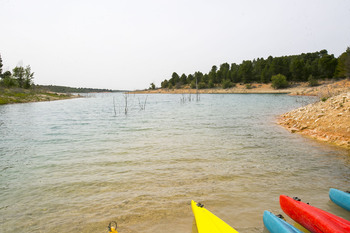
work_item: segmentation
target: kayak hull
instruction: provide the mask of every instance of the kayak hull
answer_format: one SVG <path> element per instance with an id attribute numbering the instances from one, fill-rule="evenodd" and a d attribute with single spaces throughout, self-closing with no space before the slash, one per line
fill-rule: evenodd
<path id="1" fill-rule="evenodd" d="M 282 209 L 287 215 L 310 231 L 312 232 L 321 233 L 347 232 L 350 232 L 350 221 L 348 221 L 339 217 L 317 208 L 309 205 L 300 201 L 294 200 L 294 199 L 284 195 L 280 195 L 280 205 Z"/>
<path id="2" fill-rule="evenodd" d="M 270 212 L 265 210 L 263 216 L 263 221 L 265 226 L 269 231 L 271 233 L 302 233 L 302 232 L 282 219 L 281 219 Z"/>
<path id="3" fill-rule="evenodd" d="M 192 210 L 194 215 L 198 231 L 198 233 L 238 233 L 238 232 L 222 220 L 203 207 L 192 200 L 191 203 Z"/>
<path id="4" fill-rule="evenodd" d="M 349 211 L 350 211 L 350 193 L 344 192 L 340 190 L 332 188 L 329 191 L 329 196 L 332 201 L 339 206 Z"/>

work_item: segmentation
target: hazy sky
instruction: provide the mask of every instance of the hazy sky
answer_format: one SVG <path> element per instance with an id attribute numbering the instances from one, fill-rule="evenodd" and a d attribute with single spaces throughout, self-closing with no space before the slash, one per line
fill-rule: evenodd
<path id="1" fill-rule="evenodd" d="M 63 85 L 77 87 L 92 87 L 114 89 L 147 89 L 152 81 L 159 87 L 160 82 L 171 77 L 172 72 L 189 74 L 198 71 L 207 73 L 213 65 L 219 65 L 225 62 L 232 63 L 240 63 L 245 60 L 261 57 L 289 55 L 326 50 L 337 57 L 350 45 L 350 0 L 182 0 L 16 0 L 0 0 L 0 52 L 5 68 L 11 69 L 18 65 L 30 65 L 35 73 L 35 84 Z"/>

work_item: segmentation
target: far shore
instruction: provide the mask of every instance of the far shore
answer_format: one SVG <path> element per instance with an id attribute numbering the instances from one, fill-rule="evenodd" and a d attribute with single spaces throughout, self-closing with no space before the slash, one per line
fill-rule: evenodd
<path id="1" fill-rule="evenodd" d="M 315 87 L 311 87 L 306 83 L 293 83 L 290 87 L 282 89 L 275 89 L 269 84 L 254 83 L 252 84 L 237 84 L 235 87 L 226 89 L 221 88 L 201 89 L 197 89 L 199 90 L 189 88 L 171 89 L 163 88 L 131 91 L 127 93 L 134 94 L 198 94 L 261 94 L 282 94 L 299 95 L 316 96 L 320 96 L 321 99 L 323 95 L 334 95 L 344 91 L 343 84 L 344 80 L 335 82 L 333 81 L 324 81 L 319 83 L 321 84 Z M 338 92 L 336 93 L 330 93 L 332 92 Z"/>

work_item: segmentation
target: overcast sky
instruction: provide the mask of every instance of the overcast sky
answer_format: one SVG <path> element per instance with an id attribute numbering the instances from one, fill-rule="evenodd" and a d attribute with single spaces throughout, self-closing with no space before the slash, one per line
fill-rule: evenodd
<path id="1" fill-rule="evenodd" d="M 337 58 L 350 44 L 350 0 L 200 0 L 56 0 L 0 0 L 0 53 L 4 64 L 3 68 L 12 70 L 16 65 L 31 66 L 35 74 L 34 83 L 39 84 L 131 90 L 148 88 L 153 81 L 159 87 L 160 82 L 171 77 L 172 72 L 191 74 L 197 71 L 207 73 L 213 65 L 219 65 L 225 62 L 238 63 L 260 57 L 291 55 L 327 49 L 329 54 L 334 54 Z"/>

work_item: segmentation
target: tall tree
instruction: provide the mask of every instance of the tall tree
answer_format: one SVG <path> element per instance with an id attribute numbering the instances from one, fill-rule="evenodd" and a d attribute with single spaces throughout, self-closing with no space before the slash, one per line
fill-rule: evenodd
<path id="1" fill-rule="evenodd" d="M 296 81 L 303 81 L 305 78 L 305 74 L 304 69 L 305 71 L 304 62 L 301 58 L 297 57 L 296 57 L 292 59 L 290 66 L 290 70 L 292 78 L 291 80 Z"/>
<path id="2" fill-rule="evenodd" d="M 344 78 L 346 77 L 350 78 L 350 47 L 348 47 L 346 51 L 340 55 L 338 59 L 338 63 L 336 67 L 335 74 L 334 76 L 338 78 Z"/>
<path id="3" fill-rule="evenodd" d="M 348 47 L 346 51 L 347 57 L 346 55 L 345 64 L 345 77 L 350 78 L 350 47 Z"/>
<path id="4" fill-rule="evenodd" d="M 165 80 L 161 82 L 161 88 L 168 88 L 169 87 L 169 83 L 167 79 L 165 79 Z"/>
<path id="5" fill-rule="evenodd" d="M 184 74 L 182 74 L 180 78 L 180 83 L 183 85 L 187 84 L 187 76 Z"/>
<path id="6" fill-rule="evenodd" d="M 286 71 L 285 67 L 284 66 L 284 58 L 282 57 L 274 57 L 272 61 L 270 67 L 270 71 L 272 75 L 283 74 L 285 75 Z"/>
<path id="7" fill-rule="evenodd" d="M 237 83 L 241 81 L 238 78 L 239 65 L 235 64 L 237 63 L 232 63 L 231 66 L 231 79 L 233 83 Z"/>
<path id="8" fill-rule="evenodd" d="M 230 79 L 229 75 L 230 76 L 229 72 L 230 66 L 228 63 L 224 63 L 220 65 L 220 70 L 222 73 L 221 72 L 222 76 L 222 80 L 229 79 Z"/>
<path id="9" fill-rule="evenodd" d="M 337 59 L 332 55 L 324 54 L 319 60 L 319 67 L 321 74 L 321 78 L 333 78 L 334 74 L 337 64 Z"/>
<path id="10" fill-rule="evenodd" d="M 209 73 L 209 80 L 213 81 L 212 82 L 212 84 L 218 83 L 217 82 L 217 66 L 214 65 L 214 67 L 213 65 Z"/>
<path id="11" fill-rule="evenodd" d="M 2 77 L 2 69 L 3 65 L 1 55 L 0 53 L 0 77 Z"/>
<path id="12" fill-rule="evenodd" d="M 258 58 L 255 62 L 253 67 L 253 71 L 254 81 L 259 82 L 263 81 L 261 80 L 261 76 L 265 67 L 266 67 L 266 61 L 262 58 Z"/>
<path id="13" fill-rule="evenodd" d="M 240 66 L 239 71 L 239 75 L 244 83 L 248 83 L 252 82 L 253 70 L 253 66 L 251 61 L 249 60 L 244 60 Z"/>
<path id="14" fill-rule="evenodd" d="M 34 73 L 35 72 L 31 72 L 31 68 L 29 65 L 25 68 L 24 73 L 25 73 L 24 76 L 24 82 L 23 87 L 28 89 L 29 88 L 31 87 L 33 83 Z"/>
<path id="15" fill-rule="evenodd" d="M 187 83 L 190 84 L 191 84 L 194 79 L 194 76 L 191 74 L 189 74 L 187 78 Z"/>
<path id="16" fill-rule="evenodd" d="M 169 81 L 172 86 L 176 86 L 176 85 L 180 80 L 180 79 L 179 75 L 175 72 L 173 72 L 172 77 Z"/>
<path id="17" fill-rule="evenodd" d="M 25 71 L 23 67 L 21 65 L 20 67 L 16 66 L 13 70 L 12 75 L 13 73 L 13 75 L 17 80 L 19 87 L 24 87 L 24 81 Z"/>
<path id="18" fill-rule="evenodd" d="M 271 75 L 272 77 L 269 67 L 269 65 L 266 65 L 262 71 L 261 74 L 260 81 L 263 83 L 269 83 L 271 80 Z"/>

